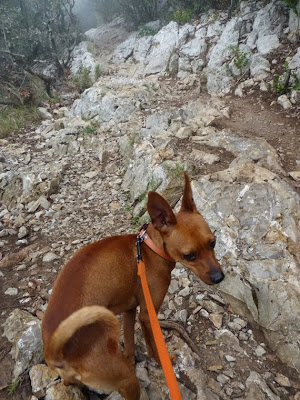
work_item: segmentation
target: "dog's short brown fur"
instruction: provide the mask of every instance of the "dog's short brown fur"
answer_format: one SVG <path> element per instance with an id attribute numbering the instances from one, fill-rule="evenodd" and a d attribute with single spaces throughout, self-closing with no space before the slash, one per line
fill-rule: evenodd
<path id="1" fill-rule="evenodd" d="M 45 358 L 49 366 L 57 370 L 66 384 L 81 382 L 95 389 L 117 390 L 126 400 L 140 400 L 140 386 L 134 372 L 134 324 L 137 306 L 140 305 L 140 320 L 149 356 L 160 362 L 152 334 L 139 278 L 137 274 L 136 253 L 136 235 L 131 234 L 106 238 L 86 246 L 79 250 L 64 267 L 56 280 L 50 300 L 42 322 L 42 332 L 45 350 Z M 171 256 L 174 260 L 182 263 L 207 284 L 219 283 L 224 277 L 223 273 L 214 253 L 215 238 L 204 219 L 197 210 L 194 203 L 189 178 L 185 173 L 185 187 L 180 211 L 175 215 L 166 200 L 155 192 L 149 192 L 147 206 L 152 222 L 147 231 L 153 242 Z M 170 284 L 172 270 L 175 266 L 175 262 L 165 260 L 143 244 L 142 254 L 146 267 L 147 279 L 156 311 L 158 312 Z M 119 324 L 114 314 L 123 313 L 125 354 L 119 349 Z"/>

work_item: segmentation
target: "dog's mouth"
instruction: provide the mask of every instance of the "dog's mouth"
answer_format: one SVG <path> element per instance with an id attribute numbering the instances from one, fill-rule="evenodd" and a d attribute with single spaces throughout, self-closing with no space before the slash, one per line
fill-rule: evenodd
<path id="1" fill-rule="evenodd" d="M 218 283 L 222 282 L 225 277 L 225 276 L 222 270 L 218 267 L 211 267 L 209 270 L 203 271 L 203 269 L 199 270 L 198 268 L 191 266 L 187 266 L 191 271 L 195 273 L 195 275 L 205 283 L 209 285 L 220 284 Z"/>

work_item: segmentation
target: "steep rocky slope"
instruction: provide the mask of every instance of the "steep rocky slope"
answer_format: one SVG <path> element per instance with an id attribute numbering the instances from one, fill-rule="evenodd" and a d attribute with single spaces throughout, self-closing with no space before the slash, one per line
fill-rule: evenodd
<path id="1" fill-rule="evenodd" d="M 87 33 L 95 47 L 93 56 L 86 58 L 89 46 L 83 43 L 74 60 L 74 73 L 81 64 L 92 68 L 100 62 L 104 74 L 70 106 L 51 109 L 52 118 L 47 120 L 33 132 L 21 133 L 2 141 L 0 186 L 1 206 L 1 282 L 0 299 L 5 336 L 1 350 L 0 398 L 7 398 L 7 386 L 19 375 L 20 387 L 10 398 L 25 398 L 32 393 L 39 399 L 46 395 L 46 399 L 77 398 L 103 399 L 108 396 L 72 389 L 65 390 L 42 364 L 42 357 L 39 326 L 57 272 L 76 250 L 85 244 L 109 235 L 134 232 L 144 219 L 147 190 L 159 190 L 176 208 L 182 194 L 182 170 L 188 170 L 192 178 L 195 201 L 217 236 L 216 252 L 224 268 L 226 279 L 218 289 L 207 287 L 181 266 L 174 270 L 172 283 L 159 315 L 160 320 L 173 321 L 165 332 L 170 352 L 177 356 L 174 366 L 185 399 L 299 399 L 299 312 L 299 159 L 298 154 L 300 123 L 296 92 L 288 98 L 291 107 L 286 112 L 265 89 L 263 83 L 271 79 L 271 71 L 258 79 L 247 65 L 251 77 L 229 79 L 234 88 L 212 97 L 205 92 L 202 68 L 225 67 L 231 60 L 223 58 L 212 65 L 212 55 L 223 55 L 225 38 L 231 33 L 238 40 L 254 41 L 252 52 L 267 60 L 267 56 L 258 51 L 260 37 L 278 35 L 278 41 L 285 40 L 289 32 L 283 33 L 292 22 L 280 3 L 274 2 L 268 10 L 251 1 L 248 15 L 243 7 L 240 16 L 229 22 L 202 21 L 179 28 L 173 23 L 151 38 L 140 38 L 133 33 L 124 45 L 125 33 L 112 25 Z M 155 363 L 147 358 L 140 328 L 137 323 L 137 373 L 149 399 L 169 399 L 161 370 Z M 259 17 L 270 15 L 269 31 L 258 35 Z M 297 46 L 291 44 L 292 58 L 297 64 Z M 170 65 L 175 66 L 176 76 L 169 76 Z M 240 91 L 238 99 L 230 93 L 238 87 Z M 28 369 L 34 365 L 30 372 L 32 388 L 28 381 Z M 155 60 L 156 51 L 157 59 L 164 62 L 159 68 Z M 221 72 L 219 89 L 224 89 Z M 239 36 L 244 25 L 249 29 Z M 276 59 L 276 53 L 269 53 L 270 58 Z M 211 64 L 205 66 L 209 54 Z M 119 398 L 113 393 L 110 400 Z M 170 31 L 171 39 L 165 39 Z"/>

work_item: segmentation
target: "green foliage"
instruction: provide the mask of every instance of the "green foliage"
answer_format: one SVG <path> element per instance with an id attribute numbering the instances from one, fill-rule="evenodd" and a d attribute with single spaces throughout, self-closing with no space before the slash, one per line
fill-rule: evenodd
<path id="1" fill-rule="evenodd" d="M 152 178 L 149 183 L 148 186 L 148 190 L 151 191 L 155 191 L 159 185 L 159 181 L 158 183 L 154 178 Z"/>
<path id="2" fill-rule="evenodd" d="M 16 108 L 14 107 L 7 107 L 0 111 L 0 136 L 1 138 L 5 137 L 14 132 L 18 131 L 23 128 L 26 128 L 29 124 L 34 123 L 40 121 L 40 117 L 35 107 L 22 107 L 24 106 Z"/>
<path id="3" fill-rule="evenodd" d="M 298 76 L 296 75 L 295 71 L 291 71 L 289 67 L 289 64 L 286 60 L 283 66 L 284 72 L 281 74 L 278 73 L 274 74 L 273 81 L 273 87 L 276 92 L 280 95 L 286 94 L 292 90 L 300 90 L 300 80 Z M 291 85 L 290 80 L 291 76 L 293 78 L 293 82 Z"/>
<path id="4" fill-rule="evenodd" d="M 122 207 L 122 211 L 127 212 L 131 212 L 132 210 L 132 204 L 130 202 L 126 202 Z"/>
<path id="5" fill-rule="evenodd" d="M 139 36 L 153 36 L 159 31 L 150 27 L 144 24 L 141 24 L 139 28 Z"/>
<path id="6" fill-rule="evenodd" d="M 74 0 L 8 0 L 0 3 L 0 10 L 2 30 L 0 34 L 0 48 L 13 54 L 18 54 L 22 58 L 29 62 L 33 62 L 37 59 L 48 60 L 60 63 L 59 59 L 64 57 L 66 51 L 76 40 L 79 33 L 75 17 L 72 12 L 74 5 Z"/>
<path id="7" fill-rule="evenodd" d="M 89 134 L 93 134 L 97 132 L 97 128 L 96 127 L 92 127 L 88 126 L 90 127 L 85 127 L 83 130 L 83 132 Z"/>
<path id="8" fill-rule="evenodd" d="M 79 32 L 76 20 L 73 13 L 73 9 L 75 0 L 1 0 L 0 5 L 0 85 L 3 89 L 2 95 L 7 104 L 32 104 L 32 98 L 35 96 L 30 85 L 30 76 L 37 76 L 43 81 L 44 89 L 50 95 L 50 88 L 55 84 L 55 79 L 51 79 L 42 72 L 45 65 L 52 64 L 60 76 L 64 76 L 65 72 L 71 60 L 71 53 L 79 37 Z"/>
<path id="9" fill-rule="evenodd" d="M 239 4 L 239 0 L 168 0 L 164 2 L 157 0 L 92 0 L 95 10 L 105 22 L 111 21 L 115 16 L 119 15 L 123 16 L 130 26 L 135 29 L 140 26 L 140 36 L 147 36 L 154 35 L 156 32 L 150 28 L 141 26 L 140 25 L 159 18 L 166 21 L 174 20 L 181 24 L 190 22 L 192 18 L 202 12 L 208 11 L 210 9 L 225 10 L 234 8 Z"/>
<path id="10" fill-rule="evenodd" d="M 180 25 L 182 25 L 191 21 L 192 18 L 194 13 L 193 9 L 187 9 L 183 10 L 178 10 L 174 11 L 172 15 L 172 19 L 178 23 Z"/>
<path id="11" fill-rule="evenodd" d="M 80 93 L 87 89 L 87 88 L 91 87 L 93 83 L 91 78 L 89 70 L 85 67 L 73 78 L 73 80 L 77 87 Z"/>
<path id="12" fill-rule="evenodd" d="M 243 70 L 248 64 L 249 63 L 249 59 L 248 54 L 249 53 L 240 51 L 238 44 L 237 46 L 230 46 L 230 48 L 232 51 L 234 55 L 233 62 L 236 68 L 239 69 L 241 75 Z"/>
<path id="13" fill-rule="evenodd" d="M 93 134 L 97 133 L 99 127 L 99 123 L 94 120 L 90 120 L 82 118 L 83 119 L 87 122 L 89 122 L 89 125 L 84 127 L 83 132 L 87 134 Z"/>
<path id="14" fill-rule="evenodd" d="M 296 90 L 300 90 L 300 80 L 296 74 L 294 73 L 293 72 L 293 76 L 295 80 L 295 82 L 292 88 L 292 89 Z"/>
<path id="15" fill-rule="evenodd" d="M 18 379 L 14 379 L 11 383 L 7 389 L 7 390 L 9 394 L 10 395 L 14 394 L 19 385 L 19 381 Z"/>
<path id="16" fill-rule="evenodd" d="M 135 29 L 141 24 L 158 19 L 159 17 L 158 8 L 159 0 L 93 0 L 94 7 L 104 21 L 105 22 L 111 21 L 116 15 L 122 15 L 131 27 Z"/>
<path id="17" fill-rule="evenodd" d="M 95 80 L 98 80 L 99 78 L 102 74 L 101 68 L 100 64 L 97 64 L 95 68 Z"/>
<path id="18" fill-rule="evenodd" d="M 282 75 L 276 74 L 275 74 L 273 78 L 273 87 L 276 92 L 280 95 L 287 93 L 287 88 L 286 90 L 284 82 L 284 78 Z"/>
<path id="19" fill-rule="evenodd" d="M 288 6 L 291 10 L 293 10 L 295 14 L 299 16 L 298 6 L 299 2 L 299 0 L 283 0 Z"/>
<path id="20" fill-rule="evenodd" d="M 199 15 L 199 13 L 208 11 L 209 9 L 222 10 L 226 10 L 230 8 L 236 8 L 239 3 L 239 0 L 168 0 L 169 5 L 174 9 L 176 13 L 180 11 L 186 19 L 182 18 L 183 22 L 176 21 L 180 23 L 185 23 L 190 21 L 193 16 Z M 176 14 L 173 17 L 176 18 L 181 17 Z"/>
<path id="21" fill-rule="evenodd" d="M 166 171 L 168 175 L 171 179 L 173 179 L 177 177 L 182 175 L 183 171 L 185 171 L 185 170 L 184 166 L 176 162 L 174 166 L 174 164 L 170 164 L 166 162 L 162 165 Z"/>

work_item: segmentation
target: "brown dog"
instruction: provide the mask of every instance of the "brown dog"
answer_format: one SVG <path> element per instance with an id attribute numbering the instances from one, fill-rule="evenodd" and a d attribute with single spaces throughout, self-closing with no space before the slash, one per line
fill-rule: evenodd
<path id="1" fill-rule="evenodd" d="M 141 305 L 139 316 L 149 356 L 159 360 L 151 329 L 139 278 L 137 272 L 135 234 L 107 238 L 88 245 L 79 250 L 64 267 L 56 280 L 48 306 L 42 322 L 42 332 L 45 350 L 45 359 L 50 367 L 56 369 L 66 384 L 80 382 L 94 389 L 117 390 L 126 400 L 140 400 L 140 386 L 134 372 L 134 325 L 137 305 Z M 141 246 L 143 259 L 146 266 L 147 279 L 156 311 L 160 308 L 171 280 L 171 272 L 178 260 L 209 285 L 223 281 L 224 275 L 214 253 L 215 238 L 204 219 L 196 209 L 188 176 L 185 173 L 185 188 L 180 211 L 175 215 L 166 200 L 155 192 L 149 192 L 147 208 L 152 221 L 147 230 L 147 234 L 160 249 L 174 260 L 167 260 L 156 253 L 145 244 Z M 114 314 L 123 313 L 125 353 L 123 354 L 119 347 L 120 330 L 118 321 Z"/>

